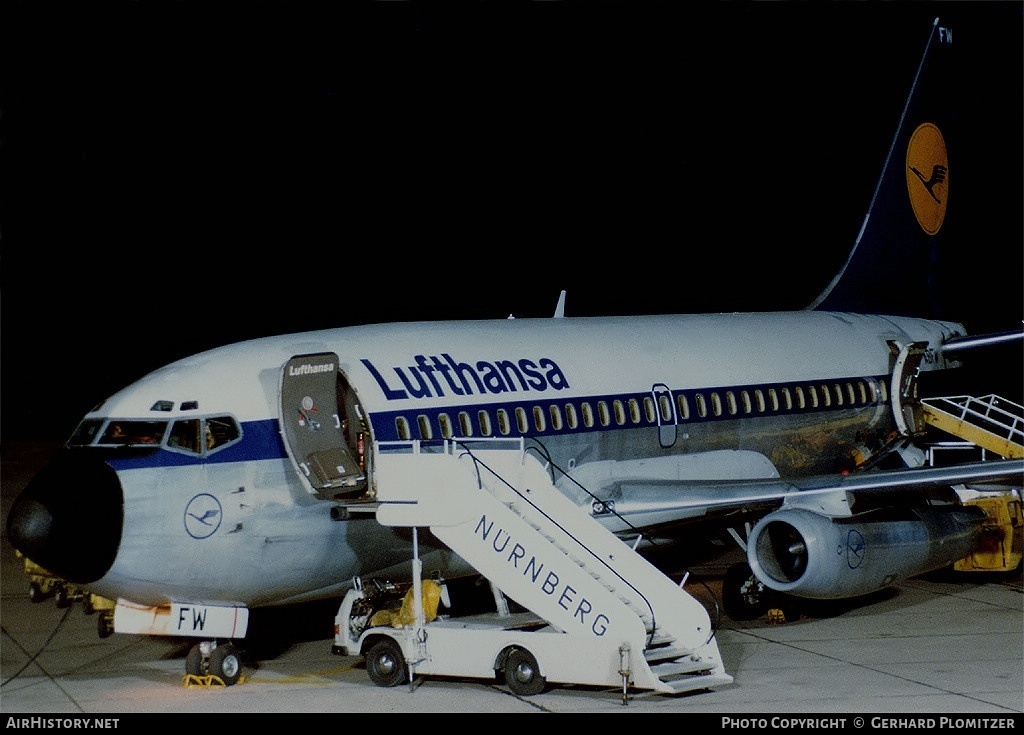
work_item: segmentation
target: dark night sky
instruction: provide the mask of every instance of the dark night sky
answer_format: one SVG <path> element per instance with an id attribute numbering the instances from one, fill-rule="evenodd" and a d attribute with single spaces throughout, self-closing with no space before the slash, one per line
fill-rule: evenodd
<path id="1" fill-rule="evenodd" d="M 959 82 L 967 134 L 954 154 L 973 162 L 974 180 L 957 179 L 959 244 L 948 272 L 964 281 L 951 297 L 972 330 L 1012 329 L 1022 321 L 1022 261 L 1022 2 L 795 3 L 203 3 L 199 2 L 5 3 L 0 8 L 0 219 L 2 326 L 2 437 L 65 437 L 93 402 L 161 364 L 225 342 L 281 332 L 393 320 L 549 315 L 565 287 L 570 315 L 802 308 L 813 299 L 845 257 L 860 225 L 930 26 L 937 15 L 952 27 L 965 67 Z M 840 147 L 845 170 L 821 171 Z"/>

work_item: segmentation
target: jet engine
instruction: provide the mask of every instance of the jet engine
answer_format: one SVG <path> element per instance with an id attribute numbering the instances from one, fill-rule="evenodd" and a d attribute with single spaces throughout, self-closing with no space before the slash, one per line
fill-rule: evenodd
<path id="1" fill-rule="evenodd" d="M 747 547 L 748 562 L 754 575 L 770 589 L 801 597 L 817 599 L 838 599 L 871 593 L 904 579 L 949 565 L 971 553 L 979 542 L 985 513 L 980 508 L 969 506 L 948 506 L 876 510 L 861 516 L 832 517 L 801 508 L 783 508 L 764 516 L 751 530 Z"/>

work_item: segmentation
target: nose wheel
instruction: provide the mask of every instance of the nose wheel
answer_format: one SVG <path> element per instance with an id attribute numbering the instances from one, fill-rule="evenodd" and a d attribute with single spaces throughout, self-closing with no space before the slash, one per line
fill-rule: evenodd
<path id="1" fill-rule="evenodd" d="M 186 675 L 201 677 L 213 676 L 221 680 L 226 687 L 236 684 L 240 680 L 242 666 L 240 653 L 232 643 L 219 643 L 203 641 L 194 645 L 189 651 L 186 658 Z"/>

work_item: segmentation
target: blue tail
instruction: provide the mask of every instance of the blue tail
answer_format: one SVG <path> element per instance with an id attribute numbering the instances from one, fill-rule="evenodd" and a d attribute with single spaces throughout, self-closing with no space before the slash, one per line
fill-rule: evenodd
<path id="1" fill-rule="evenodd" d="M 936 265 L 950 197 L 951 168 L 946 145 L 947 135 L 953 136 L 951 59 L 953 34 L 935 18 L 924 51 L 870 205 L 847 260 L 832 281 L 807 309 L 940 317 L 942 313 L 938 290 Z"/>

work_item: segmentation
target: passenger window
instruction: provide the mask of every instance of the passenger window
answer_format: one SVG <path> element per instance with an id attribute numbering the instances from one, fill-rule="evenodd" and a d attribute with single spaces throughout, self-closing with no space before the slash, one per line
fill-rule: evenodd
<path id="1" fill-rule="evenodd" d="M 473 436 L 473 429 L 471 420 L 469 414 L 464 411 L 458 414 L 460 428 L 462 436 L 469 437 Z"/>
<path id="2" fill-rule="evenodd" d="M 583 419 L 585 427 L 590 428 L 594 426 L 594 417 L 593 410 L 590 404 L 585 401 L 581 406 L 581 410 L 583 415 Z"/>
<path id="3" fill-rule="evenodd" d="M 411 438 L 408 420 L 403 416 L 396 417 L 396 431 L 400 440 L 408 440 Z"/>
<path id="4" fill-rule="evenodd" d="M 565 410 L 567 425 L 569 429 L 576 429 L 578 425 L 578 419 L 576 409 L 573 404 L 565 404 Z"/>
<path id="5" fill-rule="evenodd" d="M 717 392 L 712 392 L 711 397 L 712 411 L 715 416 L 722 416 L 722 404 L 720 396 Z"/>
<path id="6" fill-rule="evenodd" d="M 417 418 L 419 432 L 421 440 L 428 440 L 433 438 L 431 425 L 427 416 L 420 414 Z"/>
<path id="7" fill-rule="evenodd" d="M 511 423 L 506 409 L 501 408 L 497 410 L 497 417 L 499 430 L 502 435 L 508 435 L 511 430 Z"/>
<path id="8" fill-rule="evenodd" d="M 704 395 L 699 393 L 695 395 L 696 408 L 698 416 L 702 418 L 707 416 L 707 408 L 705 400 Z"/>
<path id="9" fill-rule="evenodd" d="M 453 434 L 452 429 L 452 423 L 449 416 L 445 413 L 439 413 L 438 418 L 440 433 L 442 438 L 451 438 Z"/>
<path id="10" fill-rule="evenodd" d="M 629 399 L 628 403 L 631 422 L 638 425 L 641 421 L 641 418 L 639 404 L 636 399 Z"/>
<path id="11" fill-rule="evenodd" d="M 735 415 L 738 411 L 737 403 L 735 395 L 733 391 L 726 391 L 726 404 L 729 415 Z"/>
<path id="12" fill-rule="evenodd" d="M 602 426 L 608 426 L 610 423 L 610 416 L 607 404 L 603 401 L 598 401 L 598 408 L 599 420 Z"/>
<path id="13" fill-rule="evenodd" d="M 651 397 L 644 397 L 644 411 L 646 419 L 648 423 L 654 423 L 657 417 L 656 416 L 654 402 Z"/>
<path id="14" fill-rule="evenodd" d="M 559 406 L 552 404 L 549 408 L 552 430 L 561 430 L 563 425 L 562 420 L 562 415 Z"/>
<path id="15" fill-rule="evenodd" d="M 616 424 L 622 426 L 625 422 L 625 412 L 623 404 L 621 400 L 617 399 L 613 401 L 613 408 Z"/>
<path id="16" fill-rule="evenodd" d="M 537 432 L 545 432 L 545 419 L 543 409 L 539 406 L 534 406 L 533 408 L 534 422 Z"/>
<path id="17" fill-rule="evenodd" d="M 529 430 L 529 426 L 525 409 L 521 407 L 517 407 L 515 411 L 518 429 L 521 434 L 527 434 Z"/>
<path id="18" fill-rule="evenodd" d="M 484 436 L 491 436 L 492 431 L 489 413 L 483 409 L 478 412 L 478 421 L 481 433 Z"/>
<path id="19" fill-rule="evenodd" d="M 772 411 L 779 411 L 779 401 L 777 392 L 774 388 L 768 389 L 768 398 L 770 407 Z"/>
<path id="20" fill-rule="evenodd" d="M 681 393 L 677 395 L 677 403 L 679 419 L 684 421 L 689 419 L 689 411 L 688 398 L 683 394 Z"/>

